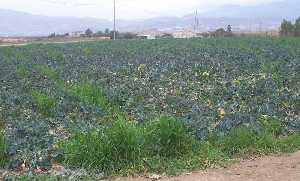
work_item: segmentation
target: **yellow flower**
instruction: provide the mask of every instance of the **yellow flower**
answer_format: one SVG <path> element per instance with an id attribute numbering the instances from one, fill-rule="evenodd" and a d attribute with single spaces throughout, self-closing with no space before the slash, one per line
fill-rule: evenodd
<path id="1" fill-rule="evenodd" d="M 202 76 L 208 77 L 210 74 L 209 73 L 205 71 L 205 72 L 202 73 Z"/>
<path id="2" fill-rule="evenodd" d="M 139 73 L 140 72 L 144 72 L 146 67 L 146 65 L 144 64 L 140 64 L 138 68 Z"/>
<path id="3" fill-rule="evenodd" d="M 224 108 L 219 108 L 218 111 L 219 111 L 219 115 L 221 118 L 222 119 L 225 117 L 226 113 Z"/>

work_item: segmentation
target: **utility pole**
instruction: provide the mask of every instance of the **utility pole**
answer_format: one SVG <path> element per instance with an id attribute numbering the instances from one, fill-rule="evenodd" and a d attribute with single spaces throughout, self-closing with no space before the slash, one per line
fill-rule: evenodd
<path id="1" fill-rule="evenodd" d="M 114 0 L 114 21 L 113 34 L 113 39 L 116 40 L 116 1 Z"/>
<path id="2" fill-rule="evenodd" d="M 195 20 L 194 25 L 194 31 L 197 32 L 198 32 L 199 28 L 199 21 L 198 14 L 198 10 L 196 10 L 195 14 L 195 18 L 194 22 Z"/>

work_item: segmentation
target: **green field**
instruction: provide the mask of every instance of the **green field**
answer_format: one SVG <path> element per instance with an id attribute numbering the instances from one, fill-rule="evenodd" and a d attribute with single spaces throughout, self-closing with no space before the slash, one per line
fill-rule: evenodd
<path id="1" fill-rule="evenodd" d="M 54 162 L 73 169 L 82 168 L 94 173 L 96 169 L 105 175 L 142 173 L 147 172 L 165 172 L 172 174 L 182 171 L 213 166 L 231 158 L 247 154 L 264 154 L 273 152 L 292 151 L 300 146 L 298 134 L 300 130 L 300 39 L 275 39 L 259 38 L 253 39 L 226 38 L 220 39 L 160 40 L 150 41 L 146 40 L 91 42 L 63 44 L 38 44 L 16 47 L 0 47 L 0 157 L 0 164 L 6 168 L 17 169 L 25 162 L 25 166 L 30 169 L 41 168 L 48 171 Z"/>

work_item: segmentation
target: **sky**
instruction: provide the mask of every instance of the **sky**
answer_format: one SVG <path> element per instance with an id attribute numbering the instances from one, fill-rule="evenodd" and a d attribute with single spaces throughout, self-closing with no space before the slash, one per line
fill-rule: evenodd
<path id="1" fill-rule="evenodd" d="M 221 6 L 228 5 L 253 5 L 275 1 L 281 1 L 279 0 L 116 0 L 117 14 L 118 19 L 143 19 L 161 16 L 183 16 L 193 12 L 197 9 L 200 13 Z M 92 17 L 102 19 L 112 19 L 113 15 L 113 0 L 0 0 L 0 8 L 4 9 L 8 9 L 32 13 L 33 14 L 52 16 L 64 16 L 87 17 Z"/>

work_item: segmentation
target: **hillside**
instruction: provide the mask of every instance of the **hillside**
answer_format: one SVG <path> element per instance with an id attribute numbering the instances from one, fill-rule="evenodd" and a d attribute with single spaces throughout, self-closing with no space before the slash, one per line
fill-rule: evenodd
<path id="1" fill-rule="evenodd" d="M 243 31 L 273 30 L 278 28 L 283 18 L 291 19 L 292 20 L 300 16 L 300 4 L 298 0 L 288 0 L 253 6 L 246 6 L 228 5 L 203 13 L 199 15 L 200 27 L 200 31 L 211 31 L 221 27 L 225 27 L 230 23 L 234 28 L 234 30 Z M 113 23 L 108 20 L 92 18 L 60 17 L 53 17 L 37 15 L 22 12 L 18 12 L 10 10 L 0 9 L 0 36 L 29 36 L 48 35 L 53 32 L 62 33 L 83 30 L 91 27 L 94 31 L 103 30 L 106 28 L 112 28 Z M 141 20 L 117 20 L 117 27 L 119 31 L 142 31 L 146 29 L 157 29 L 165 31 L 175 31 L 184 28 L 192 28 L 194 23 L 194 14 L 190 14 L 182 17 L 159 17 Z"/>

